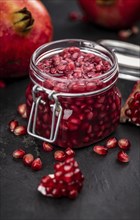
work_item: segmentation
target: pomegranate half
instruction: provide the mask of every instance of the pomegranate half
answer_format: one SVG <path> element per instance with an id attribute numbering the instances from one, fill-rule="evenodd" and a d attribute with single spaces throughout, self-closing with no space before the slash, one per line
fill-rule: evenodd
<path id="1" fill-rule="evenodd" d="M 51 41 L 52 37 L 53 30 L 50 16 L 47 10 L 44 5 L 40 1 L 34 0 L 14 0 L 10 1 L 0 1 L 1 16 L 0 23 L 0 52 L 1 56 L 0 61 L 0 78 L 7 78 L 7 79 L 15 77 L 21 77 L 28 74 L 29 62 L 31 56 L 34 50 L 41 45 L 50 41 Z"/>
<path id="2" fill-rule="evenodd" d="M 140 126 L 140 80 L 138 80 L 135 84 L 130 95 L 129 95 L 122 108 L 121 109 L 120 122 L 123 123 L 127 122 L 128 121 L 138 126 Z"/>

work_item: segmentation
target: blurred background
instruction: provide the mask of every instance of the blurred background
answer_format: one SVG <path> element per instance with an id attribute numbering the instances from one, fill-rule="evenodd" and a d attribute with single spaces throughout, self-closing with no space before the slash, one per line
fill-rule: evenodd
<path id="1" fill-rule="evenodd" d="M 54 29 L 54 40 L 58 39 L 71 38 L 81 38 L 95 41 L 103 38 L 121 40 L 138 44 L 140 43 L 140 33 L 134 34 L 136 33 L 131 33 L 130 29 L 134 24 L 140 27 L 140 23 L 137 18 L 135 18 L 136 22 L 133 23 L 133 25 L 129 25 L 130 23 L 130 19 L 129 22 L 126 18 L 126 22 L 130 28 L 121 28 L 122 24 L 123 16 L 127 9 L 128 11 L 130 6 L 133 2 L 135 3 L 133 7 L 132 13 L 139 14 L 140 10 L 140 7 L 138 8 L 140 4 L 140 0 L 126 0 L 122 1 L 106 0 L 86 0 L 82 1 L 78 0 L 41 0 L 46 6 L 52 18 Z M 85 12 L 86 7 L 82 8 L 83 5 L 87 5 L 91 6 L 91 14 L 96 12 L 95 6 L 102 6 L 102 9 L 106 11 L 109 6 L 109 13 L 107 12 L 108 19 L 110 19 L 110 14 L 114 14 L 114 10 L 121 11 L 121 15 L 122 17 L 118 19 L 119 25 L 113 29 L 115 21 L 109 26 L 111 27 L 103 27 L 108 26 L 107 23 L 101 26 L 97 25 L 97 20 L 93 18 L 88 21 L 90 17 L 88 8 Z M 104 20 L 102 14 L 99 15 L 100 11 L 97 16 L 99 21 L 100 19 Z M 119 31 L 121 30 L 125 30 L 129 31 L 125 34 L 120 34 Z M 117 3 L 123 2 L 122 8 L 120 9 Z M 96 3 L 93 6 L 90 2 Z M 105 3 L 107 2 L 111 2 L 110 5 Z M 115 13 L 113 17 L 115 19 Z"/>

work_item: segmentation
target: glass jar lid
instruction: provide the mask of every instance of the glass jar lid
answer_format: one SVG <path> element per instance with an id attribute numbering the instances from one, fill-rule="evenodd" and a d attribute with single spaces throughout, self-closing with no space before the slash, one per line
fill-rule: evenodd
<path id="1" fill-rule="evenodd" d="M 107 47 L 115 52 L 116 55 L 118 60 L 120 72 L 119 70 L 119 78 L 127 80 L 136 81 L 140 79 L 140 46 L 129 43 L 128 43 L 121 41 L 106 39 L 102 39 L 97 42 L 100 44 Z"/>

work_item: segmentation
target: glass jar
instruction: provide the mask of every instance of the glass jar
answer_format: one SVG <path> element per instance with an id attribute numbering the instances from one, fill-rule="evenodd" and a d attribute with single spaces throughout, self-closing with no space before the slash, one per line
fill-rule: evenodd
<path id="1" fill-rule="evenodd" d="M 67 39 L 48 43 L 38 48 L 33 54 L 30 64 L 30 77 L 31 81 L 26 90 L 26 100 L 29 120 L 27 129 L 29 134 L 44 141 L 66 148 L 67 147 L 78 148 L 90 145 L 104 138 L 112 133 L 117 127 L 119 122 L 121 103 L 121 94 L 116 86 L 116 82 L 118 78 L 118 63 L 115 54 L 110 50 L 94 42 L 78 39 Z M 42 70 L 38 68 L 38 64 L 42 61 L 62 52 L 66 47 L 78 47 L 83 52 L 95 55 L 110 63 L 111 68 L 103 74 L 90 78 L 81 79 L 77 78 L 69 79 L 65 77 L 61 78 L 46 73 Z"/>

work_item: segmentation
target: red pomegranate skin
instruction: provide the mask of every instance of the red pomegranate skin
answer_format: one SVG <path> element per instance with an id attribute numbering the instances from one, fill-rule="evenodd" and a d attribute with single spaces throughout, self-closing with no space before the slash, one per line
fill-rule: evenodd
<path id="1" fill-rule="evenodd" d="M 95 23 L 108 28 L 115 29 L 128 28 L 132 26 L 136 21 L 140 19 L 140 0 L 93 0 L 78 0 L 79 3 L 83 10 L 86 14 L 89 19 Z"/>
<path id="2" fill-rule="evenodd" d="M 21 77 L 28 74 L 29 62 L 31 56 L 35 49 L 41 45 L 48 42 L 52 39 L 53 30 L 50 16 L 47 10 L 44 5 L 40 1 L 34 0 L 14 0 L 12 1 L 0 1 L 1 16 L 0 23 L 0 65 L 0 78 L 7 78 L 7 79 L 15 77 Z"/>

